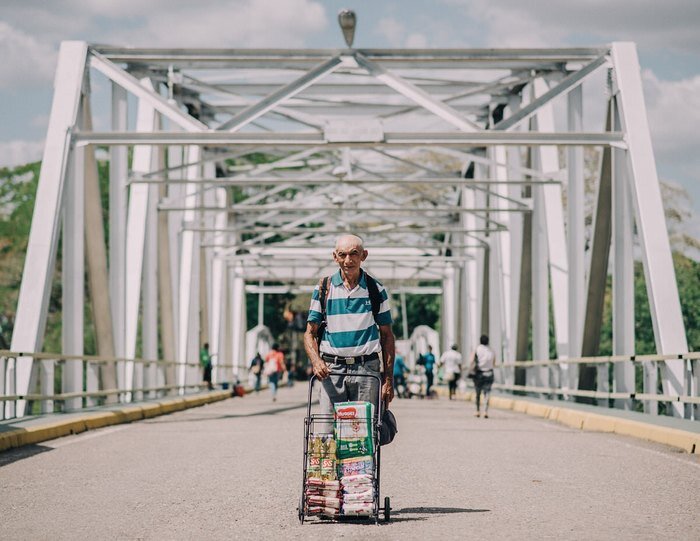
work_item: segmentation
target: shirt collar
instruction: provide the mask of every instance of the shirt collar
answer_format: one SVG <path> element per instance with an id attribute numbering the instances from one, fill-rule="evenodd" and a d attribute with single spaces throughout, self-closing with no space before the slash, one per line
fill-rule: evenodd
<path id="1" fill-rule="evenodd" d="M 338 287 L 343 285 L 343 281 L 340 270 L 339 270 L 331 276 L 331 283 L 334 287 Z M 361 269 L 360 272 L 360 276 L 358 284 L 363 288 L 367 290 L 367 286 L 365 276 L 365 271 Z"/>

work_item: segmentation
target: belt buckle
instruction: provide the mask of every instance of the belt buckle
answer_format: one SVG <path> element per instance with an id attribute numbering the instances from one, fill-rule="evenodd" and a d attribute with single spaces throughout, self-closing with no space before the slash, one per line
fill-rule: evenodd
<path id="1" fill-rule="evenodd" d="M 355 363 L 355 358 L 353 357 L 345 357 L 344 359 L 346 364 L 349 365 L 351 365 Z"/>

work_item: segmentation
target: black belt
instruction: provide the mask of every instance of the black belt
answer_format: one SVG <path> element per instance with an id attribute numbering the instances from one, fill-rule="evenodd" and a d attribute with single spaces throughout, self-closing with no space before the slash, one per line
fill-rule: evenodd
<path id="1" fill-rule="evenodd" d="M 366 355 L 354 356 L 340 356 L 321 353 L 320 355 L 323 360 L 328 362 L 348 365 L 359 364 L 370 361 L 377 360 L 379 357 L 378 353 L 374 353 Z"/>

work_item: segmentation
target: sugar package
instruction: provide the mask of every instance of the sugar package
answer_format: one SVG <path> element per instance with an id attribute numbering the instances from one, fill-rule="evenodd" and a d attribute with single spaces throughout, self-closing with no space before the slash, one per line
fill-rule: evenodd
<path id="1" fill-rule="evenodd" d="M 364 516 L 368 516 L 374 513 L 374 503 L 361 502 L 359 503 L 354 503 L 344 504 L 341 512 L 345 515 Z"/>
<path id="2" fill-rule="evenodd" d="M 374 492 L 373 487 L 363 492 L 349 493 L 345 493 L 343 496 L 343 504 L 344 506 L 350 503 L 373 502 L 374 500 Z"/>

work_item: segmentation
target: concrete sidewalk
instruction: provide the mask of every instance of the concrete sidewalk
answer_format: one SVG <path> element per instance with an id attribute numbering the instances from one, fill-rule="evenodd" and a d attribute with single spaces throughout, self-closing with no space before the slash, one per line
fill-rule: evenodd
<path id="1" fill-rule="evenodd" d="M 675 447 L 692 454 L 700 454 L 700 422 L 664 416 L 653 416 L 642 413 L 611 408 L 606 408 L 566 401 L 555 401 L 495 393 L 491 393 L 490 406 L 502 410 L 509 410 L 547 419 L 579 430 L 620 434 Z M 472 390 L 456 394 L 457 400 L 475 401 L 475 393 Z M 442 397 L 448 397 L 447 388 L 437 387 L 437 394 Z"/>

